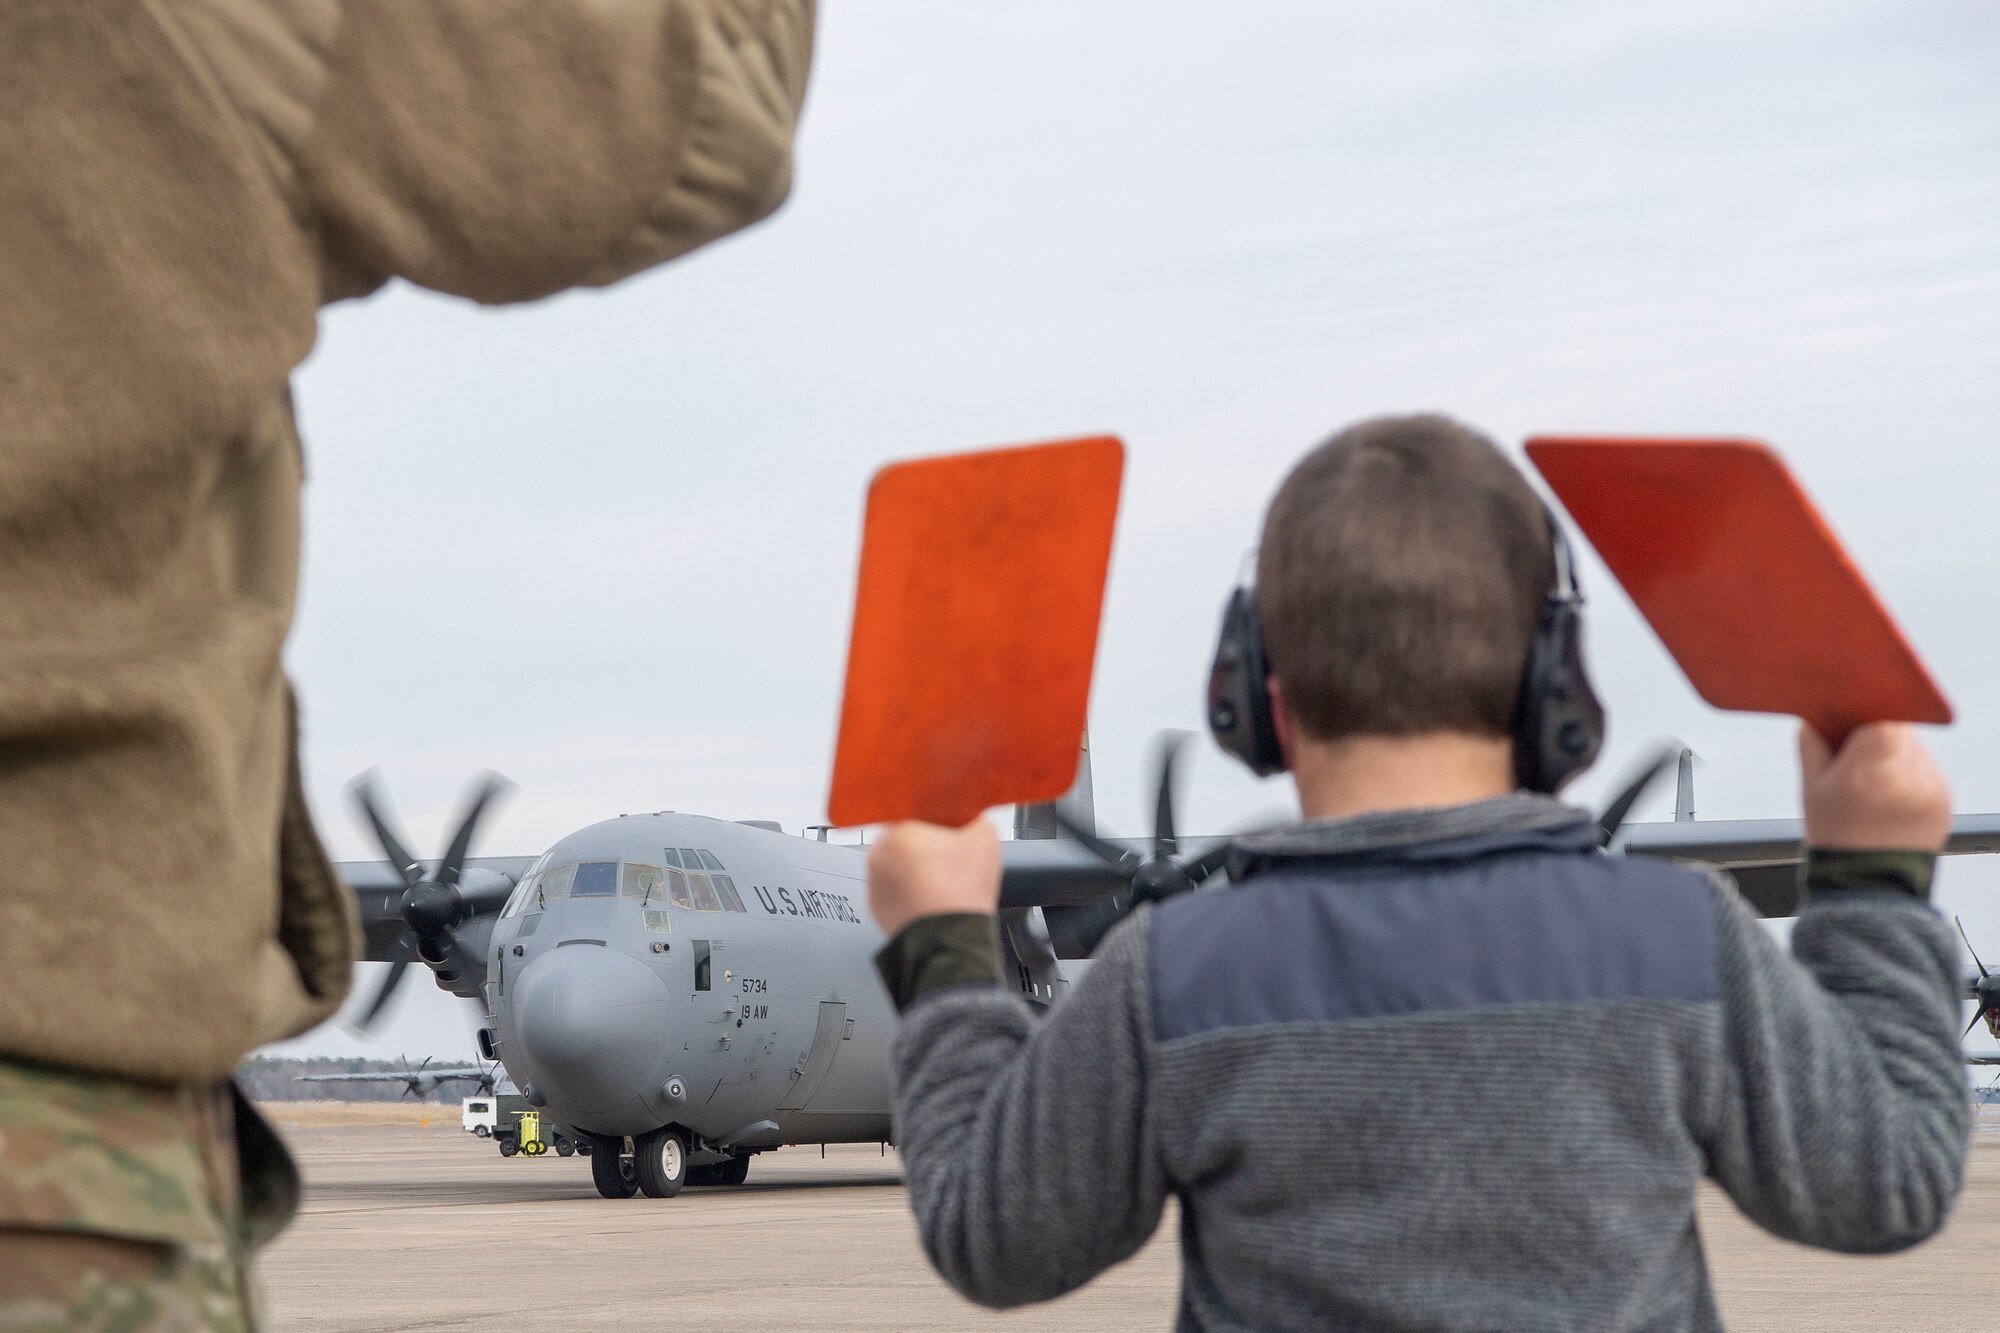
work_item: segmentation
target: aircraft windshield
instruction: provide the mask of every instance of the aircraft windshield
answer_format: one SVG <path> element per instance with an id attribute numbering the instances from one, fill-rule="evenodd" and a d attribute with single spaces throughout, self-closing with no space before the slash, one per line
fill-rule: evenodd
<path id="1" fill-rule="evenodd" d="M 629 862 L 624 863 L 620 881 L 620 892 L 622 897 L 638 901 L 643 905 L 651 906 L 657 898 L 664 898 L 662 873 L 659 867 Z"/>
<path id="2" fill-rule="evenodd" d="M 503 918 L 510 918 L 530 907 L 538 905 L 535 895 L 537 878 L 549 860 L 550 855 L 546 852 L 532 863 L 523 874 L 514 892 L 502 911 Z"/>
<path id="3" fill-rule="evenodd" d="M 556 867 L 544 872 L 539 879 L 535 901 L 543 905 L 555 903 L 569 896 L 571 886 L 577 867 L 573 863 Z"/>
<path id="4" fill-rule="evenodd" d="M 570 891 L 572 897 L 601 896 L 613 896 L 617 891 L 619 872 L 619 863 L 614 861 L 582 862 L 576 868 Z"/>

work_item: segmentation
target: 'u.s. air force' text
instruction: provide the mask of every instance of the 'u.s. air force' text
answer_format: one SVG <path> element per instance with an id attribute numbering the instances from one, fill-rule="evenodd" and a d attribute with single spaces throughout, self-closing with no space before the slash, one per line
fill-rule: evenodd
<path id="1" fill-rule="evenodd" d="M 776 915 L 790 915 L 860 924 L 862 920 L 851 901 L 846 895 L 822 890 L 808 889 L 793 890 L 781 887 L 770 889 L 760 886 L 753 886 L 756 895 L 768 913 Z"/>

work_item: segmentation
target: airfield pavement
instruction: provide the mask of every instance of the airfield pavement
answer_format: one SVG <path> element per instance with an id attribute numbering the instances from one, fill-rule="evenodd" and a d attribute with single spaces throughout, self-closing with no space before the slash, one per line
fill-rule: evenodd
<path id="1" fill-rule="evenodd" d="M 302 1216 L 261 1262 L 274 1328 L 322 1330 L 741 1329 L 1165 1329 L 1171 1325 L 1178 1273 L 1173 1215 L 1135 1258 L 1062 1301 L 1001 1315 L 983 1311 L 950 1294 L 928 1271 L 907 1216 L 896 1158 L 870 1146 L 795 1149 L 760 1156 L 743 1187 L 689 1190 L 673 1201 L 609 1201 L 595 1196 L 583 1158 L 510 1159 L 459 1129 L 457 1107 L 407 1104 L 268 1105 L 302 1163 L 309 1189 Z M 1700 1201 L 1700 1224 L 1728 1327 L 1751 1330 L 1915 1330 L 1978 1325 L 2000 1296 L 2000 1120 L 1986 1119 L 1975 1144 L 1967 1190 L 1943 1235 L 1903 1256 L 1856 1258 L 1810 1252 L 1758 1232 L 1712 1189 Z"/>

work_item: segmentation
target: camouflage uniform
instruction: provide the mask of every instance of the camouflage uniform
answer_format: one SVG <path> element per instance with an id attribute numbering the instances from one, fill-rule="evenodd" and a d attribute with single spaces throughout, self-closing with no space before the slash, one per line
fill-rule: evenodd
<path id="1" fill-rule="evenodd" d="M 296 1210 L 300 1187 L 296 1170 L 278 1137 L 230 1084 L 202 1087 L 151 1085 L 0 1060 L 0 1332 L 79 1329 L 145 1333 L 168 1330 L 247 1330 L 258 1327 L 249 1258 L 253 1249 L 276 1234 Z"/>

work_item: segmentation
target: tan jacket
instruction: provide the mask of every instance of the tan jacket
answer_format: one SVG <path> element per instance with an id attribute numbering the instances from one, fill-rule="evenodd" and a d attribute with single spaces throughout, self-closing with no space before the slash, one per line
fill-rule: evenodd
<path id="1" fill-rule="evenodd" d="M 788 192 L 791 137 L 807 77 L 813 0 L 13 0 L 0 7 L 0 1054 L 143 1078 L 196 1082 L 225 1075 L 252 1046 L 299 1032 L 330 1015 L 345 994 L 358 931 L 303 808 L 281 648 L 292 614 L 298 562 L 301 461 L 286 380 L 313 343 L 318 306 L 400 278 L 484 302 L 526 301 L 574 286 L 610 283 L 768 215 Z"/>

